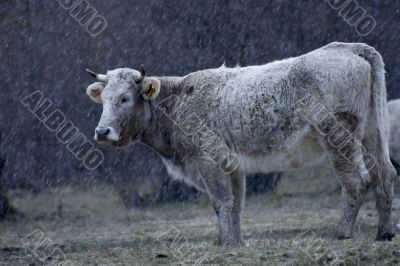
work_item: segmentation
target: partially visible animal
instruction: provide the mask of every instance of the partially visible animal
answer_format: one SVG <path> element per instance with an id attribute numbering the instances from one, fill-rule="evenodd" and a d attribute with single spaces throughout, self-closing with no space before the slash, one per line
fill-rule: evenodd
<path id="1" fill-rule="evenodd" d="M 397 100 L 392 100 L 388 102 L 389 115 L 390 131 L 389 146 L 389 150 L 390 156 L 392 163 L 396 169 L 397 173 L 400 174 L 400 99 L 395 99 Z"/>
<path id="2" fill-rule="evenodd" d="M 240 215 L 244 205 L 245 191 L 245 176 L 253 173 L 294 170 L 315 166 L 328 159 L 343 188 L 343 212 L 339 228 L 339 239 L 351 239 L 357 215 L 369 186 L 374 188 L 379 216 L 377 240 L 391 240 L 394 236 L 391 219 L 392 215 L 393 183 L 396 174 L 389 157 L 388 144 L 388 116 L 383 58 L 375 49 L 365 44 L 357 43 L 333 43 L 301 56 L 258 66 L 209 69 L 191 73 L 182 77 L 168 77 L 146 76 L 144 68 L 139 71 L 127 68 L 116 69 L 100 75 L 89 71 L 98 81 L 87 88 L 87 93 L 91 99 L 103 105 L 103 111 L 95 133 L 95 139 L 101 143 L 122 147 L 130 143 L 142 142 L 158 153 L 172 176 L 208 193 L 218 219 L 220 245 L 241 245 Z"/>

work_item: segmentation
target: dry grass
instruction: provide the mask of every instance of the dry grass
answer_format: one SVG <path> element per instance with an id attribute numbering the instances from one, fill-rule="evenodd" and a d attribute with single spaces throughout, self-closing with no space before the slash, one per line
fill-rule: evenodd
<path id="1" fill-rule="evenodd" d="M 374 204 L 369 197 L 359 214 L 354 240 L 340 241 L 335 239 L 336 228 L 340 214 L 339 206 L 340 194 L 335 180 L 322 171 L 316 171 L 312 174 L 291 174 L 284 178 L 277 192 L 269 195 L 260 195 L 248 199 L 243 217 L 243 229 L 246 246 L 241 248 L 223 249 L 214 245 L 217 238 L 216 219 L 205 198 L 197 204 L 180 203 L 157 206 L 153 208 L 126 211 L 116 191 L 104 184 L 67 186 L 51 189 L 38 195 L 33 195 L 26 192 L 14 191 L 10 193 L 13 204 L 26 215 L 27 219 L 18 223 L 7 221 L 0 225 L 0 265 L 43 265 L 42 261 L 31 251 L 35 249 L 35 240 L 27 248 L 20 239 L 39 228 L 51 242 L 45 251 L 36 249 L 37 253 L 49 256 L 54 248 L 59 248 L 71 263 L 66 265 L 189 265 L 203 260 L 202 264 L 211 265 L 400 265 L 400 246 L 399 237 L 390 243 L 382 243 L 374 242 L 377 220 Z"/>

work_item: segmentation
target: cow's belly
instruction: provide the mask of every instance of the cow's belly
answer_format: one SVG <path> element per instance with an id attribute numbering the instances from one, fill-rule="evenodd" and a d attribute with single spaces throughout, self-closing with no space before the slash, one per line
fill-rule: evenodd
<path id="1" fill-rule="evenodd" d="M 258 156 L 251 156 L 244 154 L 237 154 L 240 161 L 240 167 L 246 174 L 259 173 L 264 173 L 296 170 L 323 165 L 327 163 L 325 151 L 310 135 L 306 134 L 298 139 L 295 144 L 288 146 L 289 148 Z M 189 185 L 196 187 L 199 191 L 206 191 L 201 177 L 197 171 L 190 170 L 190 164 L 187 168 L 182 164 L 178 165 L 171 160 L 161 157 L 170 175 L 175 179 L 183 181 Z"/>
<path id="2" fill-rule="evenodd" d="M 204 192 L 208 192 L 207 191 L 204 186 L 204 182 L 202 182 L 202 178 L 200 177 L 196 171 L 186 171 L 183 166 L 183 164 L 178 165 L 171 160 L 161 157 L 162 160 L 167 169 L 168 173 L 173 179 L 181 181 L 185 183 L 190 186 L 194 187 L 200 191 Z"/>
<path id="3" fill-rule="evenodd" d="M 249 156 L 245 154 L 239 154 L 240 164 L 241 169 L 247 174 L 257 173 L 262 172 L 266 173 L 274 171 L 290 171 L 313 167 L 325 164 L 327 163 L 326 153 L 319 143 L 314 140 L 311 136 L 305 135 L 295 144 L 287 148 L 274 152 L 258 156 Z"/>

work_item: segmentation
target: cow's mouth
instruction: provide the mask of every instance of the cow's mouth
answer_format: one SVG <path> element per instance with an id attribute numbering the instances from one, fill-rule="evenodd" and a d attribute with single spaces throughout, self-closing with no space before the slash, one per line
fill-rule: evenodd
<path id="1" fill-rule="evenodd" d="M 132 143 L 136 143 L 141 141 L 143 133 L 143 131 L 136 132 L 138 133 L 128 136 L 125 134 L 120 133 L 119 138 L 118 140 L 110 140 L 110 139 L 106 137 L 104 138 L 97 136 L 95 138 L 96 141 L 101 144 L 108 144 L 117 147 L 123 147 L 127 145 L 132 142 Z"/>
<path id="2" fill-rule="evenodd" d="M 107 137 L 107 136 L 96 135 L 94 138 L 96 141 L 102 144 L 106 144 L 110 142 Z"/>
<path id="3" fill-rule="evenodd" d="M 130 140 L 129 142 L 129 138 L 124 137 L 121 135 L 118 141 L 112 141 L 111 144 L 116 147 L 123 147 L 129 144 Z"/>
<path id="4" fill-rule="evenodd" d="M 128 143 L 129 142 L 122 140 L 118 140 L 120 141 L 115 141 L 111 143 L 113 146 L 119 147 L 123 147 L 127 145 Z"/>

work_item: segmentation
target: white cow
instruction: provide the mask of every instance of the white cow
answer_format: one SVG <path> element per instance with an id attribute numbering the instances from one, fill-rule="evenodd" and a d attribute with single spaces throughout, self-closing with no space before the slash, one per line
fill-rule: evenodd
<path id="1" fill-rule="evenodd" d="M 120 147 L 135 142 L 141 142 L 150 147 L 160 155 L 171 175 L 209 193 L 214 208 L 218 217 L 221 245 L 236 245 L 242 242 L 240 230 L 240 216 L 244 203 L 245 175 L 260 172 L 295 170 L 320 164 L 325 159 L 329 160 L 343 188 L 343 212 L 338 235 L 342 239 L 352 237 L 354 224 L 367 189 L 372 186 L 376 193 L 379 218 L 377 240 L 391 240 L 394 235 L 391 223 L 394 171 L 389 157 L 387 131 L 388 118 L 383 58 L 375 49 L 365 44 L 332 43 L 302 56 L 258 66 L 211 69 L 195 72 L 183 77 L 147 77 L 144 72 L 126 68 L 112 70 L 103 75 L 89 72 L 100 81 L 88 87 L 87 92 L 91 99 L 103 104 L 103 112 L 94 136 L 100 142 Z"/>

